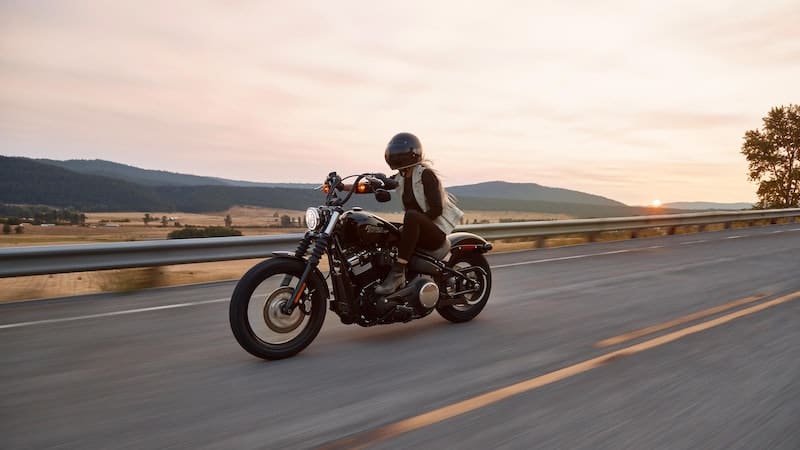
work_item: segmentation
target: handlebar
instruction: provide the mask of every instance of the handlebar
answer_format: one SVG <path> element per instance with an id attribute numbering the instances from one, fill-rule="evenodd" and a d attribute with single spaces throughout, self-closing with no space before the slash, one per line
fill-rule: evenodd
<path id="1" fill-rule="evenodd" d="M 385 178 L 385 174 L 371 173 L 365 173 L 356 175 L 352 175 L 344 178 L 339 177 L 335 172 L 330 172 L 321 189 L 327 194 L 326 199 L 326 204 L 333 206 L 340 206 L 345 204 L 351 198 L 354 193 L 373 193 L 378 189 L 384 188 L 387 184 L 380 178 Z M 339 198 L 336 191 L 348 191 L 347 195 L 343 198 Z M 350 185 L 342 183 L 351 177 L 356 177 L 355 181 Z M 363 179 L 366 183 L 361 183 Z"/>

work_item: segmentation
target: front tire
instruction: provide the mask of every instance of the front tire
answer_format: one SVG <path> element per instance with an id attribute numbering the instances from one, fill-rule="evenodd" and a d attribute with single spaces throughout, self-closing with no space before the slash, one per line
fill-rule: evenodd
<path id="1" fill-rule="evenodd" d="M 248 271 L 237 284 L 232 296 L 229 309 L 229 320 L 232 331 L 237 341 L 244 350 L 257 357 L 270 360 L 275 360 L 290 357 L 300 352 L 312 342 L 321 329 L 326 313 L 326 305 L 324 281 L 313 273 L 309 275 L 298 306 L 290 316 L 280 312 L 280 306 L 291 300 L 291 296 L 305 268 L 305 261 L 281 258 L 274 258 L 259 263 Z"/>
<path id="2" fill-rule="evenodd" d="M 480 283 L 480 288 L 477 292 L 464 295 L 466 302 L 462 305 L 437 306 L 437 311 L 441 316 L 450 321 L 456 323 L 460 323 L 469 321 L 476 317 L 483 309 L 488 301 L 491 290 L 491 270 L 488 262 L 482 254 L 476 253 L 468 253 L 470 254 L 453 255 L 449 263 L 449 267 L 459 270 L 474 266 L 481 267 L 486 274 L 473 272 L 468 276 Z"/>

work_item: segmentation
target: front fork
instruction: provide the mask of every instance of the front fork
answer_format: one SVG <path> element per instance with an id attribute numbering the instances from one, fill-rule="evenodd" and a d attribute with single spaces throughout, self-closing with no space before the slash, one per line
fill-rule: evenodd
<path id="1" fill-rule="evenodd" d="M 317 235 L 314 243 L 312 252 L 304 271 L 291 297 L 292 301 L 284 303 L 281 307 L 281 311 L 286 315 L 290 315 L 299 304 L 303 293 L 306 287 L 308 277 L 318 266 L 322 256 L 327 249 L 329 244 L 330 236 L 337 222 L 340 215 L 339 211 L 334 211 L 331 215 L 329 222 L 324 231 Z M 296 254 L 301 252 L 305 254 L 310 245 L 310 240 L 307 235 L 301 243 L 297 250 Z M 285 277 L 283 282 L 287 282 L 287 277 Z"/>

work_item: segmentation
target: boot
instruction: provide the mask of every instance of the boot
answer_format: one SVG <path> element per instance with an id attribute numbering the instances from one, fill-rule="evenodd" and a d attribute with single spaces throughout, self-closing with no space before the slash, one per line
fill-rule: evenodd
<path id="1" fill-rule="evenodd" d="M 395 292 L 405 284 L 405 264 L 397 262 L 393 267 L 381 284 L 375 288 L 375 294 L 380 295 L 388 295 Z"/>

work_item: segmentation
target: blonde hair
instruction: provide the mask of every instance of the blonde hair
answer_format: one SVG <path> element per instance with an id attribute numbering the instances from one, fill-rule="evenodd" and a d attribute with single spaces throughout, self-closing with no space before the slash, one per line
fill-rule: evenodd
<path id="1" fill-rule="evenodd" d="M 437 178 L 439 182 L 439 185 L 443 202 L 448 201 L 455 205 L 457 202 L 457 197 L 450 193 L 445 189 L 442 181 L 442 177 L 439 171 L 432 166 L 433 160 L 425 158 L 415 165 L 422 165 L 426 169 L 431 170 Z"/>

